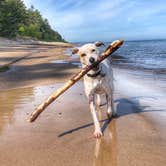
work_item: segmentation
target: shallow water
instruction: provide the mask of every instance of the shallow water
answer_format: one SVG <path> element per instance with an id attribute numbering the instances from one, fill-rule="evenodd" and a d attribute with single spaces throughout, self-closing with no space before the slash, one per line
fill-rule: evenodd
<path id="1" fill-rule="evenodd" d="M 75 59 L 74 57 L 72 60 L 57 60 L 51 61 L 51 63 L 60 64 L 69 64 L 79 67 L 77 68 L 81 68 L 81 64 L 80 61 L 76 60 Z"/>

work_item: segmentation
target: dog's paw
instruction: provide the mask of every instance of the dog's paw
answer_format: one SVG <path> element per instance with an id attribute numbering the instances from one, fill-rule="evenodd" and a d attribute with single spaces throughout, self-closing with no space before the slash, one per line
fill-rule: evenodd
<path id="1" fill-rule="evenodd" d="M 110 120 L 112 117 L 112 112 L 107 112 L 107 118 Z"/>
<path id="2" fill-rule="evenodd" d="M 101 138 L 103 136 L 103 132 L 102 134 L 101 130 L 96 130 L 93 135 L 94 135 L 94 138 Z"/>

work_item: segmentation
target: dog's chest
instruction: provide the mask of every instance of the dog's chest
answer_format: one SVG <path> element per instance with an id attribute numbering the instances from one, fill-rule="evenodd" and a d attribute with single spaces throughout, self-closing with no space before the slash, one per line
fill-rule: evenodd
<path id="1" fill-rule="evenodd" d="M 105 93 L 106 88 L 105 84 L 105 80 L 103 79 L 97 79 L 93 81 L 92 86 L 92 91 L 94 91 L 94 93 L 100 94 Z"/>

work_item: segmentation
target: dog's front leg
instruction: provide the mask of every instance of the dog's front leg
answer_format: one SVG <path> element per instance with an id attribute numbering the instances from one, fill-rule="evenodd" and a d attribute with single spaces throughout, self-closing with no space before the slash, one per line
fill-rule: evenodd
<path id="1" fill-rule="evenodd" d="M 97 115 L 95 106 L 94 95 L 92 94 L 89 95 L 89 100 L 90 108 L 94 123 L 95 128 L 94 135 L 95 138 L 99 138 L 103 135 L 101 129 Z"/>

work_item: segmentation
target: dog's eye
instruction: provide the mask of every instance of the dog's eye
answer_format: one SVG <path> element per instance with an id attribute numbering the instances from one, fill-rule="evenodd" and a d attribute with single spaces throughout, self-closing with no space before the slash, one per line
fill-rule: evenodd
<path id="1" fill-rule="evenodd" d="M 82 53 L 81 56 L 82 57 L 86 56 L 86 54 L 84 53 Z"/>
<path id="2" fill-rule="evenodd" d="M 92 48 L 92 52 L 95 52 L 97 50 L 93 49 Z"/>

